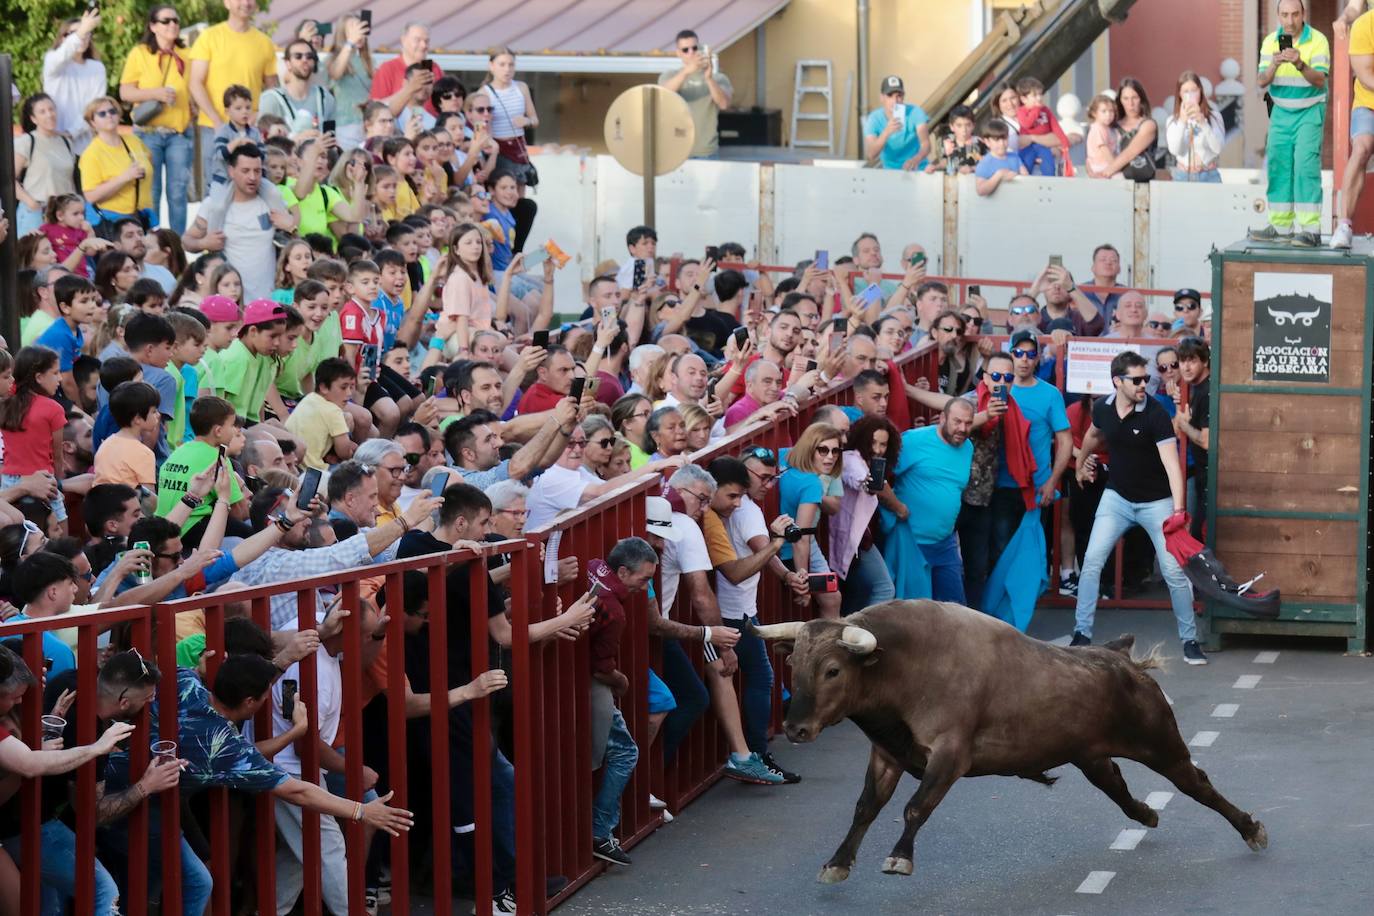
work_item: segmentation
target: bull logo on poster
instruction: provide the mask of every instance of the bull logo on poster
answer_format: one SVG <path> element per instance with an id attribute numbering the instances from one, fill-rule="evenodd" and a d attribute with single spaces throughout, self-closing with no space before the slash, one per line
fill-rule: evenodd
<path id="1" fill-rule="evenodd" d="M 1331 275 L 1312 275 L 1256 272 L 1254 276 L 1254 380 L 1329 383 L 1333 281 Z"/>

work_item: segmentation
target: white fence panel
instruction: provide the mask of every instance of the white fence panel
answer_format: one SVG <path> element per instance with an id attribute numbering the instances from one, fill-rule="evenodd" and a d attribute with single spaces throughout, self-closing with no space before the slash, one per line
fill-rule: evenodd
<path id="1" fill-rule="evenodd" d="M 1077 283 L 1091 283 L 1091 259 L 1094 248 L 1108 242 L 1120 251 L 1124 283 L 1133 257 L 1133 186 L 1132 182 L 1023 177 L 1002 184 L 990 197 L 977 196 L 975 176 L 967 175 L 958 178 L 958 263 L 952 270 L 958 276 L 1007 280 L 1033 281 L 1052 255 L 1059 255 Z M 988 288 L 983 291 L 993 309 L 1005 308 L 1010 296 L 1006 289 Z"/>
<path id="2" fill-rule="evenodd" d="M 691 160 L 670 174 L 656 178 L 655 189 L 659 256 L 680 252 L 691 258 L 701 258 L 707 246 L 729 241 L 738 242 L 755 257 L 758 248 L 760 219 L 759 167 L 757 163 Z M 625 237 L 628 230 L 643 223 L 643 179 L 622 168 L 611 156 L 598 156 L 596 172 L 596 210 L 597 260 L 612 259 L 621 263 L 627 256 Z"/>
<path id="3" fill-rule="evenodd" d="M 876 234 L 883 245 L 886 272 L 901 272 L 900 255 L 904 246 L 916 241 L 925 247 L 932 273 L 943 273 L 943 176 L 871 169 L 847 169 L 778 164 L 774 167 L 774 263 L 791 264 L 813 257 L 817 249 L 829 250 L 832 260 L 849 252 L 853 242 L 864 231 Z"/>
<path id="4" fill-rule="evenodd" d="M 583 298 L 583 283 L 591 277 L 596 263 L 592 256 L 595 250 L 594 222 L 596 162 L 594 158 L 565 154 L 531 156 L 540 174 L 540 184 L 528 192 L 539 208 L 525 250 L 529 252 L 551 239 L 573 258 L 568 265 L 555 273 L 555 313 L 581 313 Z"/>

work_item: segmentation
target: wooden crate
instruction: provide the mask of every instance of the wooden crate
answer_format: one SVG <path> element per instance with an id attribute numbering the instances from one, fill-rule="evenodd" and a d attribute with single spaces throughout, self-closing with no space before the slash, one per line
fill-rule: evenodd
<path id="1" fill-rule="evenodd" d="M 1281 617 L 1267 622 L 1209 604 L 1205 617 L 1206 641 L 1215 648 L 1226 633 L 1265 633 L 1341 637 L 1351 652 L 1366 648 L 1366 599 L 1369 576 L 1370 402 L 1374 301 L 1373 245 L 1361 240 L 1349 253 L 1241 243 L 1212 254 L 1214 304 L 1209 476 L 1208 543 L 1238 579 L 1266 572 L 1260 587 L 1278 587 L 1283 597 Z M 1320 305 L 1329 286 L 1329 306 Z M 1329 347 L 1324 333 L 1329 319 Z"/>

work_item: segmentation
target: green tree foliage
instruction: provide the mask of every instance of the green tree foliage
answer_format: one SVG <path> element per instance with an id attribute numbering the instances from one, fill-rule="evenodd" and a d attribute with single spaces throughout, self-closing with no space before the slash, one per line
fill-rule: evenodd
<path id="1" fill-rule="evenodd" d="M 51 48 L 64 19 L 80 17 L 86 3 L 69 0 L 0 0 L 0 52 L 11 54 L 15 73 L 15 82 L 23 96 L 41 90 L 43 54 Z M 116 94 L 118 79 L 128 52 L 142 35 L 148 10 L 157 4 L 148 0 L 99 0 L 101 23 L 95 34 L 97 53 L 106 66 L 112 96 Z M 228 17 L 222 0 L 176 0 L 169 4 L 179 12 L 183 35 L 195 23 L 215 24 Z M 259 6 L 265 9 L 269 0 L 258 0 Z"/>

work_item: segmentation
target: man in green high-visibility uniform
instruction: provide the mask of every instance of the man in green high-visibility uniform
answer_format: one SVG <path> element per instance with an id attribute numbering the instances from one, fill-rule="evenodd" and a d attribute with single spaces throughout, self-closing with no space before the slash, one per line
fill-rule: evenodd
<path id="1" fill-rule="evenodd" d="M 1330 60 L 1328 39 L 1305 22 L 1306 10 L 1303 0 L 1278 0 L 1279 31 L 1266 36 L 1260 48 L 1259 85 L 1268 92 L 1273 104 L 1267 143 L 1268 226 L 1248 233 L 1251 239 L 1259 241 L 1288 240 L 1297 247 L 1314 247 L 1320 244 L 1321 182 L 1321 151 Z"/>

